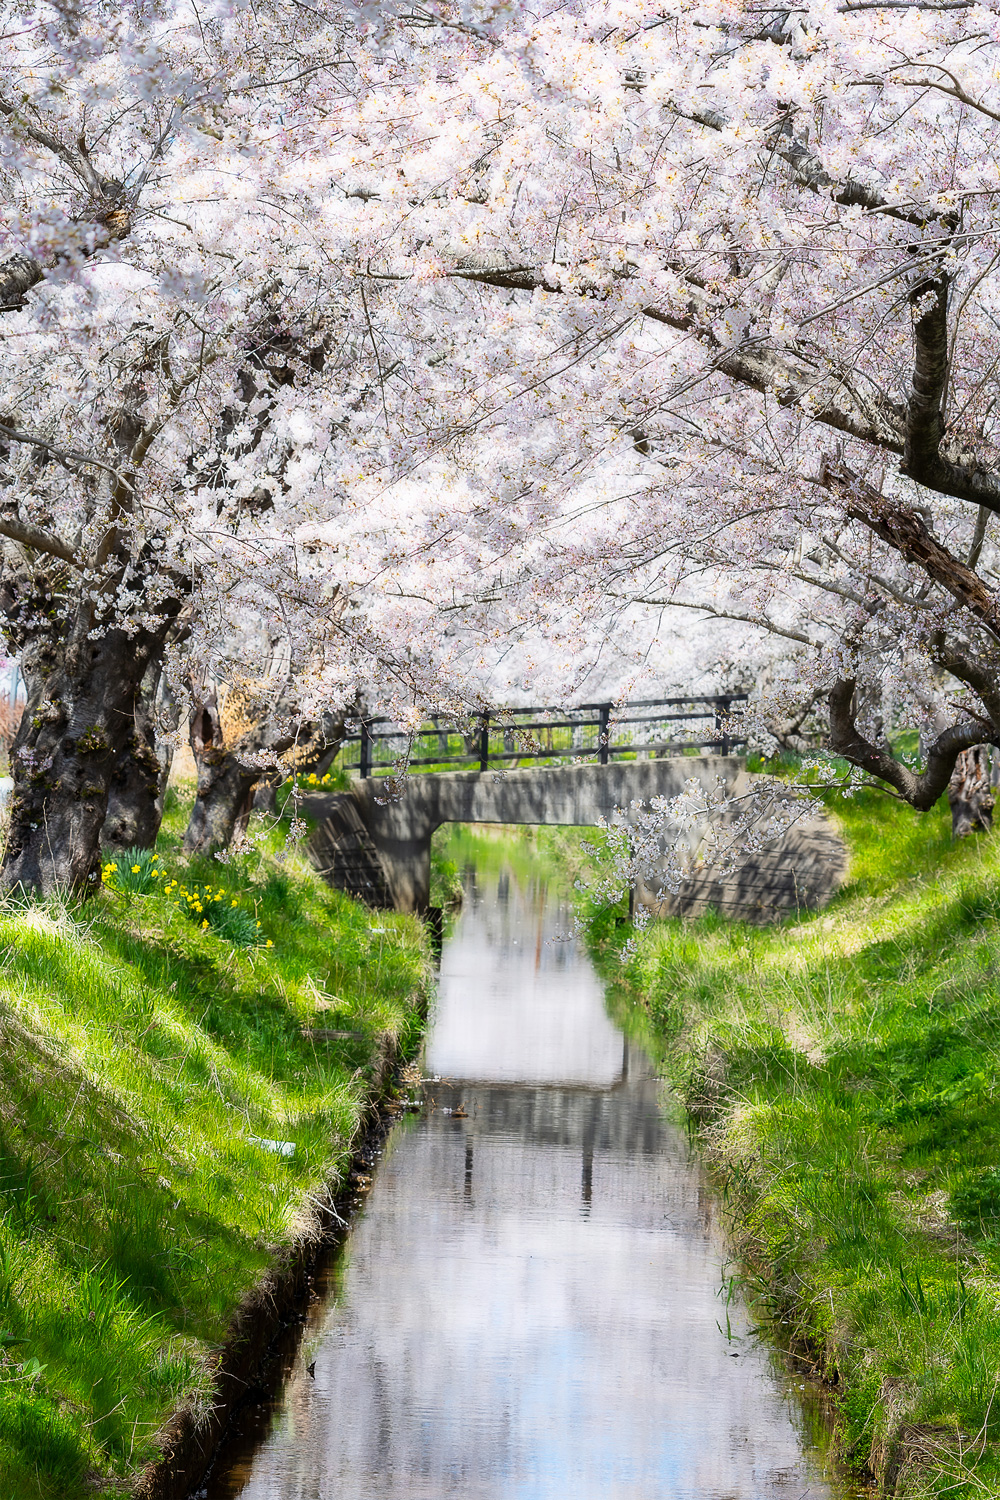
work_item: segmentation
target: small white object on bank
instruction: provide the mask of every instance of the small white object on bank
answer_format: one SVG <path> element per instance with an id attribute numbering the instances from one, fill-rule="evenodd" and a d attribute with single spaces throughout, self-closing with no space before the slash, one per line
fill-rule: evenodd
<path id="1" fill-rule="evenodd" d="M 296 1147 L 294 1142 L 281 1141 L 252 1136 L 248 1137 L 249 1143 L 289 1159 L 294 1155 Z"/>

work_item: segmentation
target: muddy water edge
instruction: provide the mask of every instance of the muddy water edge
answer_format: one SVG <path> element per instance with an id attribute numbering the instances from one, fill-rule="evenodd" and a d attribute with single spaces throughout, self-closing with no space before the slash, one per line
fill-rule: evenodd
<path id="1" fill-rule="evenodd" d="M 764 1500 L 848 1500 L 850 1492 L 825 1461 L 821 1415 L 813 1393 L 757 1338 L 733 1284 L 713 1193 L 646 1057 L 607 1017 L 601 986 L 573 929 L 572 912 L 555 873 L 520 855 L 513 840 L 463 868 L 463 910 L 446 938 L 415 1111 L 371 1147 L 373 1182 L 340 1252 L 320 1268 L 303 1321 L 290 1328 L 263 1387 L 236 1421 L 199 1500 L 563 1500 Z"/>

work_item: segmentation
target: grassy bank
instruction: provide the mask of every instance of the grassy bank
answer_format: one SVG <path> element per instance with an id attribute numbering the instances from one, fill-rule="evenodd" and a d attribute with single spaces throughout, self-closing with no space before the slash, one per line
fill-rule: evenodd
<path id="1" fill-rule="evenodd" d="M 0 910 L 4 970 L 0 1024 L 0 1500 L 120 1494 L 157 1452 L 157 1433 L 173 1408 L 209 1400 L 215 1358 L 237 1305 L 308 1223 L 319 1189 L 344 1169 L 386 1034 L 413 1047 L 419 1034 L 427 971 L 424 936 L 413 919 L 373 914 L 323 886 L 298 855 L 280 858 L 280 841 L 227 867 L 213 861 L 184 866 L 178 851 L 186 808 L 175 806 L 165 822 L 156 863 L 107 872 L 105 887 L 86 903 Z M 143 887 L 148 895 L 115 893 L 122 884 Z"/>
<path id="2" fill-rule="evenodd" d="M 624 1022 L 660 1057 L 696 1124 L 729 1208 L 742 1271 L 762 1323 L 791 1345 L 837 1390 L 841 1449 L 849 1462 L 898 1494 L 996 1495 L 1000 1490 L 1000 844 L 996 836 L 952 847 L 946 807 L 921 816 L 875 793 L 835 806 L 853 855 L 850 882 L 824 914 L 765 930 L 717 919 L 656 921 L 622 960 L 622 913 L 590 910 L 589 934 Z"/>

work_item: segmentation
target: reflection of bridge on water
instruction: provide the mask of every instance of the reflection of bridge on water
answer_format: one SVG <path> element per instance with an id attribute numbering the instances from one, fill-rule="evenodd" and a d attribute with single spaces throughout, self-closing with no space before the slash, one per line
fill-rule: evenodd
<path id="1" fill-rule="evenodd" d="M 572 930 L 572 914 L 539 880 L 466 872 L 463 912 L 445 944 L 427 1042 L 425 1111 L 399 1125 L 327 1299 L 310 1307 L 306 1348 L 249 1477 L 239 1474 L 241 1500 L 318 1500 L 324 1496 L 380 1496 L 381 1500 L 510 1499 L 628 1500 L 831 1496 L 801 1450 L 784 1389 L 736 1303 L 719 1301 L 724 1267 L 712 1200 L 682 1127 L 661 1113 L 661 1085 L 651 1064 L 609 1020 L 599 981 Z"/>
<path id="2" fill-rule="evenodd" d="M 595 1157 L 630 1159 L 661 1154 L 671 1133 L 660 1110 L 661 1086 L 643 1052 L 616 1028 L 605 1008 L 602 984 L 581 952 L 571 913 L 561 901 L 553 904 L 543 883 L 513 879 L 506 869 L 485 889 L 473 870 L 466 870 L 464 911 L 444 955 L 426 1055 L 426 1072 L 444 1077 L 427 1085 L 425 1096 L 435 1110 L 435 1129 L 462 1141 L 464 1160 L 453 1159 L 453 1171 L 463 1170 L 463 1195 L 473 1194 L 481 1145 L 494 1157 L 498 1141 L 524 1161 L 555 1150 L 579 1157 L 579 1208 L 587 1214 L 593 1198 Z M 464 1104 L 468 1117 L 446 1114 Z"/>
<path id="3" fill-rule="evenodd" d="M 523 1085 L 477 1084 L 475 1088 L 477 1106 L 475 1115 L 462 1120 L 464 1152 L 464 1192 L 471 1193 L 474 1181 L 474 1154 L 479 1140 L 502 1138 L 520 1146 L 559 1148 L 577 1153 L 580 1158 L 580 1202 L 589 1206 L 593 1193 L 593 1168 L 595 1153 L 629 1157 L 656 1156 L 662 1152 L 667 1131 L 657 1100 L 658 1086 L 654 1078 L 648 1091 L 631 1090 L 621 1097 L 618 1090 L 597 1091 L 589 1088 L 527 1087 Z M 436 1108 L 455 1108 L 465 1102 L 469 1087 L 450 1081 L 427 1085 Z"/>

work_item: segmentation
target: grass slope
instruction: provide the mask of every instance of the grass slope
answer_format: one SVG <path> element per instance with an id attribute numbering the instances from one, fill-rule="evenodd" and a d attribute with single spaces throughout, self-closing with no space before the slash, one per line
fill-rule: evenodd
<path id="1" fill-rule="evenodd" d="M 1000 847 L 996 836 L 952 847 L 946 806 L 922 816 L 873 792 L 835 807 L 853 854 L 850 882 L 824 914 L 765 930 L 710 918 L 654 922 L 621 960 L 621 913 L 589 912 L 591 942 L 614 983 L 619 1012 L 663 1061 L 698 1127 L 728 1202 L 743 1272 L 760 1314 L 838 1387 L 842 1451 L 854 1466 L 875 1476 L 888 1494 L 1000 1494 L 1000 1114 Z"/>
<path id="2" fill-rule="evenodd" d="M 374 914 L 325 887 L 296 855 L 283 862 L 265 853 L 228 868 L 210 860 L 183 867 L 178 852 L 186 808 L 174 807 L 158 844 L 166 876 L 208 885 L 251 915 L 273 947 L 238 947 L 192 918 L 165 892 L 130 898 L 103 890 L 87 903 L 0 911 L 3 977 L 0 1018 L 0 1500 L 117 1493 L 157 1453 L 157 1431 L 180 1402 L 208 1399 L 213 1361 L 237 1305 L 306 1221 L 310 1196 L 345 1167 L 384 1035 L 415 1042 L 428 970 L 423 935 L 414 920 Z M 294 1156 L 284 1157 L 252 1140 L 295 1142 Z M 304 1037 L 304 1025 L 352 1034 L 327 1040 Z"/>

